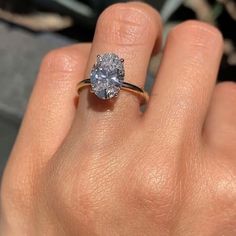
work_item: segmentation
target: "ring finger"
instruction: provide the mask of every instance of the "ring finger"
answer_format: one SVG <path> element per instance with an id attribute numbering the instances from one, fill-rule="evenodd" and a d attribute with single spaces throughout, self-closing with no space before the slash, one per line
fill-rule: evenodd
<path id="1" fill-rule="evenodd" d="M 145 80 L 147 69 L 152 52 L 160 43 L 161 27 L 160 18 L 157 12 L 146 4 L 138 3 L 129 3 L 115 4 L 103 12 L 98 21 L 92 48 L 88 62 L 86 78 L 88 78 L 92 67 L 96 60 L 97 55 L 109 52 L 116 53 L 119 57 L 124 59 L 125 75 L 125 81 L 143 87 Z M 77 133 L 78 129 L 85 132 L 89 132 L 93 129 L 93 136 L 96 136 L 95 132 L 98 131 L 100 135 L 105 134 L 107 130 L 113 132 L 116 126 L 124 133 L 125 127 L 130 126 L 130 122 L 135 123 L 139 116 L 139 102 L 136 96 L 122 90 L 113 104 L 102 101 L 93 94 L 90 93 L 90 89 L 83 89 L 80 94 L 80 98 L 77 115 L 73 129 Z"/>

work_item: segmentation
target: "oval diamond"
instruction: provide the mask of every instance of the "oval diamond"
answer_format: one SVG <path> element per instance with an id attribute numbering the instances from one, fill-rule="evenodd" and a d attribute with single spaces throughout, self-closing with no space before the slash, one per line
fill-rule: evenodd
<path id="1" fill-rule="evenodd" d="M 124 63 L 123 65 L 124 60 L 119 58 L 116 54 L 112 53 L 105 53 L 107 54 L 100 55 L 97 57 L 97 61 L 95 65 L 94 65 L 90 75 L 90 80 L 92 88 L 92 90 L 95 94 L 98 97 L 105 100 L 106 99 L 110 99 L 118 95 L 119 92 L 122 86 L 124 79 Z"/>

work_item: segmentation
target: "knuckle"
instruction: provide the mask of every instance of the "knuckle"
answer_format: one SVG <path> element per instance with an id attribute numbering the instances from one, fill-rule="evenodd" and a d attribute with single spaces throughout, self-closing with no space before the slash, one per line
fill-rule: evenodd
<path id="1" fill-rule="evenodd" d="M 100 192 L 99 191 L 98 182 L 94 180 L 93 174 L 89 168 L 85 168 L 85 170 L 78 171 L 79 167 L 72 170 L 70 166 L 69 169 L 60 167 L 56 164 L 53 164 L 48 170 L 46 186 L 44 194 L 48 205 L 50 205 L 54 211 L 56 215 L 61 216 L 61 209 L 68 209 L 65 213 L 67 218 L 71 219 L 72 221 L 76 221 L 78 225 L 85 225 L 90 221 L 90 225 L 94 220 L 96 213 L 100 207 L 99 196 Z M 50 171 L 52 167 L 54 171 Z M 50 173 L 54 172 L 53 175 Z"/>
<path id="2" fill-rule="evenodd" d="M 202 34 L 207 36 L 207 38 L 211 37 L 215 37 L 217 39 L 222 40 L 222 35 L 220 31 L 215 27 L 209 24 L 203 22 L 192 20 L 188 20 L 176 26 L 172 31 L 178 33 L 182 33 L 186 34 L 188 32 L 192 32 L 193 34 L 202 35 Z"/>
<path id="3" fill-rule="evenodd" d="M 171 30 L 170 34 L 170 38 L 172 38 L 175 40 L 180 40 L 188 42 L 195 48 L 198 47 L 196 48 L 206 49 L 214 47 L 219 47 L 223 50 L 223 38 L 221 32 L 215 27 L 205 23 L 198 21 L 192 20 L 188 20 L 176 26 Z"/>
<path id="4" fill-rule="evenodd" d="M 177 202 L 174 198 L 174 191 L 178 191 L 176 188 L 176 183 L 174 183 L 174 179 L 171 173 L 173 171 L 168 167 L 163 167 L 161 171 L 158 167 L 149 166 L 142 169 L 138 168 L 131 177 L 128 185 L 128 189 L 126 194 L 126 198 L 129 202 L 129 203 L 135 207 L 140 206 L 141 208 L 150 212 L 154 212 L 157 218 L 162 215 L 167 215 L 174 207 Z"/>
<path id="5" fill-rule="evenodd" d="M 99 38 L 103 41 L 110 43 L 125 45 L 142 45 L 146 43 L 150 39 L 150 35 L 156 34 L 157 31 L 156 22 L 160 22 L 158 13 L 153 10 L 152 8 L 148 7 L 144 4 L 115 4 L 107 8 L 101 15 L 98 20 L 97 31 Z M 159 19 L 157 20 L 153 20 L 154 18 Z"/>
<path id="6" fill-rule="evenodd" d="M 220 181 L 215 185 L 214 194 L 215 203 L 217 206 L 224 207 L 225 211 L 225 214 L 227 211 L 228 216 L 230 216 L 232 212 L 235 216 L 236 208 L 236 178 L 232 179 L 232 177 L 229 178 L 224 178 L 224 179 Z"/>
<path id="7" fill-rule="evenodd" d="M 34 180 L 32 182 L 33 176 L 24 176 L 23 174 L 19 173 L 14 176 L 9 178 L 9 177 L 5 175 L 4 178 L 5 178 L 1 186 L 1 201 L 2 205 L 10 207 L 9 211 L 11 211 L 14 209 L 15 212 L 20 211 L 29 210 L 35 202 L 34 193 L 32 192 L 37 191 L 37 187 L 33 184 Z M 22 178 L 24 181 L 24 185 L 22 185 Z"/>
<path id="8" fill-rule="evenodd" d="M 214 186 L 213 184 L 215 191 L 216 195 L 219 196 L 220 199 L 230 199 L 232 196 L 232 199 L 236 200 L 236 168 L 235 170 L 234 166 L 230 168 L 225 167 L 227 166 L 221 165 L 217 168 L 221 168 L 222 169 L 218 170 L 217 177 Z"/>
<path id="9" fill-rule="evenodd" d="M 209 202 L 212 206 L 214 206 L 216 211 L 222 211 L 222 207 L 224 210 L 223 214 L 225 214 L 231 217 L 233 212 L 235 216 L 236 208 L 236 170 L 234 166 L 228 166 L 229 163 L 225 162 L 219 162 L 217 163 L 212 164 L 211 169 L 207 169 L 211 172 L 211 178 L 209 182 L 208 180 L 206 185 L 207 187 L 204 192 L 205 198 L 202 198 Z M 202 183 L 202 181 L 205 181 L 210 178 L 208 176 L 204 175 L 198 179 L 203 180 L 198 183 Z M 207 175 L 210 173 L 208 171 Z"/>
<path id="10" fill-rule="evenodd" d="M 76 50 L 75 51 L 73 46 L 71 47 L 67 47 L 63 48 L 55 49 L 46 54 L 43 59 L 41 66 L 41 72 L 46 73 L 68 73 L 72 72 L 76 69 L 83 58 L 82 53 L 80 53 L 80 46 L 76 46 Z"/>

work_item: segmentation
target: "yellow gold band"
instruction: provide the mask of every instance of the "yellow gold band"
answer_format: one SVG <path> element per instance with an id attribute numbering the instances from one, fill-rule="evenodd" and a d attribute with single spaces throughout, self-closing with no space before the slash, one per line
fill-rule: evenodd
<path id="1" fill-rule="evenodd" d="M 142 106 L 143 105 L 147 103 L 149 99 L 149 96 L 147 92 L 141 88 L 137 86 L 130 83 L 124 82 L 123 83 L 121 89 L 125 91 L 127 91 L 132 93 L 136 95 L 140 98 L 140 102 Z M 77 87 L 78 95 L 80 92 L 83 88 L 91 86 L 91 84 L 90 79 L 86 79 L 78 83 Z"/>

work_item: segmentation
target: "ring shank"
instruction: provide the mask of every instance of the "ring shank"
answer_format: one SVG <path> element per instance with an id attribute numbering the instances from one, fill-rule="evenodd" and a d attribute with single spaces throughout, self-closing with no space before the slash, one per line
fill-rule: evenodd
<path id="1" fill-rule="evenodd" d="M 127 82 L 123 82 L 121 89 L 122 90 L 130 92 L 136 95 L 140 98 L 141 105 L 143 105 L 147 103 L 149 99 L 149 97 L 148 93 L 144 90 L 137 86 Z M 83 88 L 91 86 L 91 84 L 90 79 L 86 79 L 78 83 L 77 87 L 78 95 Z"/>

